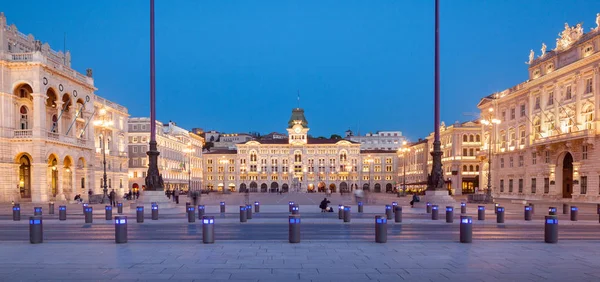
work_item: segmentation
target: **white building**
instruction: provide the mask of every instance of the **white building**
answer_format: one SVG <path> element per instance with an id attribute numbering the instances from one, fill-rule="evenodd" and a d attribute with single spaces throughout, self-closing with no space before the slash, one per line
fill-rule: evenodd
<path id="1" fill-rule="evenodd" d="M 345 139 L 350 141 L 357 142 L 361 144 L 361 150 L 386 150 L 395 151 L 402 147 L 402 143 L 406 140 L 401 131 L 379 131 L 375 133 L 368 133 L 363 136 L 355 136 L 351 130 L 347 130 L 345 134 Z"/>

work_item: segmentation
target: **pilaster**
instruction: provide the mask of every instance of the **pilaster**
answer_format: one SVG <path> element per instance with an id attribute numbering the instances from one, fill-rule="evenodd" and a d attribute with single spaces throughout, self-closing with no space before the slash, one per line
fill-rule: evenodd
<path id="1" fill-rule="evenodd" d="M 43 163 L 34 163 L 31 167 L 32 172 L 31 175 L 31 183 L 32 203 L 38 203 L 46 202 L 49 200 L 48 181 L 48 168 L 47 164 Z"/>

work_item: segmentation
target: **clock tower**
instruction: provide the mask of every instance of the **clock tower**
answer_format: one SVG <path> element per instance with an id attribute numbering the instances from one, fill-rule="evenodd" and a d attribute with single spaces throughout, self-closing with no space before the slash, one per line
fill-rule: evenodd
<path id="1" fill-rule="evenodd" d="M 308 135 L 307 134 L 309 130 L 307 121 L 304 115 L 304 110 L 300 108 L 294 108 L 292 111 L 292 115 L 288 123 L 288 129 L 287 127 L 289 144 L 296 145 L 303 145 L 307 144 Z"/>

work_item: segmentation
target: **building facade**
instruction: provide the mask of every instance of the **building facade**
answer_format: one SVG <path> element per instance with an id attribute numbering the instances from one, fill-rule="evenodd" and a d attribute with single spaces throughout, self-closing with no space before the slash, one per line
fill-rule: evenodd
<path id="1" fill-rule="evenodd" d="M 162 175 L 165 186 L 165 190 L 170 190 L 179 189 L 180 191 L 199 190 L 201 186 L 202 178 L 202 148 L 204 144 L 203 138 L 178 126 L 173 122 L 164 124 L 156 120 L 156 140 L 159 153 L 158 164 L 159 171 Z M 129 175 L 130 191 L 137 192 L 145 189 L 145 180 L 148 168 L 148 158 L 146 153 L 149 149 L 150 131 L 150 119 L 145 117 L 129 118 L 128 128 L 129 132 Z"/>
<path id="2" fill-rule="evenodd" d="M 328 189 L 333 192 L 349 192 L 359 187 L 376 192 L 382 192 L 394 185 L 396 181 L 397 158 L 394 152 L 367 151 L 361 152 L 359 143 L 346 140 L 316 139 L 308 137 L 308 125 L 303 109 L 295 108 L 288 123 L 288 139 L 253 140 L 237 145 L 235 150 L 213 150 L 204 154 L 204 189 L 215 191 L 224 191 L 275 192 L 281 191 L 314 192 L 324 192 Z"/>
<path id="3" fill-rule="evenodd" d="M 565 30 L 560 33 L 555 50 L 546 52 L 546 45 L 542 43 L 542 54 L 538 57 L 531 51 L 528 64 L 529 75 L 528 80 L 513 87 L 483 98 L 478 105 L 482 114 L 482 118 L 489 117 L 501 123 L 482 127 L 484 143 L 481 157 L 484 161 L 484 171 L 487 171 L 488 156 L 491 156 L 491 187 L 494 196 L 503 198 L 567 200 L 591 202 L 599 201 L 600 195 L 600 160 L 598 132 L 598 115 L 596 111 L 599 104 L 600 94 L 600 27 L 597 26 L 585 34 L 581 24 L 571 27 L 565 23 Z M 487 183 L 487 175 L 483 176 L 481 183 Z"/>
<path id="4" fill-rule="evenodd" d="M 379 131 L 375 133 L 368 133 L 363 136 L 355 136 L 351 130 L 345 131 L 345 139 L 355 142 L 360 143 L 362 150 L 387 150 L 394 151 L 398 150 L 407 139 L 403 136 L 401 131 Z"/>

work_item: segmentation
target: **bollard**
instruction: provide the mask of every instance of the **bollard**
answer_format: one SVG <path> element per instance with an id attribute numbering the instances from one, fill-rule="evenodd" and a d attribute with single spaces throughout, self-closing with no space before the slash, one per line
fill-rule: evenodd
<path id="1" fill-rule="evenodd" d="M 65 221 L 66 219 L 66 206 L 59 206 L 59 220 L 61 221 Z"/>
<path id="2" fill-rule="evenodd" d="M 376 243 L 386 243 L 387 241 L 387 218 L 384 216 L 375 216 L 375 224 L 376 222 L 375 229 L 375 239 Z"/>
<path id="3" fill-rule="evenodd" d="M 565 203 L 564 205 L 563 203 L 563 214 L 565 215 L 569 213 L 569 205 Z"/>
<path id="4" fill-rule="evenodd" d="M 571 206 L 570 220 L 573 221 L 577 221 L 578 219 L 578 208 L 575 206 Z"/>
<path id="5" fill-rule="evenodd" d="M 438 205 L 434 205 L 432 206 L 431 219 L 434 220 L 438 220 L 439 216 L 439 209 L 438 211 L 439 206 Z"/>
<path id="6" fill-rule="evenodd" d="M 40 216 L 33 216 L 29 218 L 29 222 L 30 226 L 29 225 L 30 235 L 30 243 L 33 244 L 43 243 L 43 232 L 42 217 Z"/>
<path id="7" fill-rule="evenodd" d="M 12 207 L 13 213 L 13 221 L 20 221 L 20 204 L 16 204 Z"/>
<path id="8" fill-rule="evenodd" d="M 402 207 L 400 206 L 396 206 L 394 215 L 395 219 L 394 217 L 396 223 L 401 223 L 402 221 Z"/>
<path id="9" fill-rule="evenodd" d="M 108 220 L 112 220 L 112 207 L 113 206 L 107 205 L 105 207 L 105 219 Z"/>
<path id="10" fill-rule="evenodd" d="M 246 205 L 247 219 L 252 219 L 252 205 Z"/>
<path id="11" fill-rule="evenodd" d="M 246 222 L 247 220 L 247 215 L 246 206 L 240 206 L 239 214 L 240 222 Z"/>
<path id="12" fill-rule="evenodd" d="M 555 207 L 549 207 L 549 215 L 556 215 L 557 213 L 557 208 Z"/>
<path id="13" fill-rule="evenodd" d="M 260 203 L 257 201 L 254 203 L 255 213 L 259 213 L 260 211 Z"/>
<path id="14" fill-rule="evenodd" d="M 524 220 L 527 221 L 531 221 L 532 219 L 531 207 L 529 206 L 525 206 L 524 209 Z"/>
<path id="15" fill-rule="evenodd" d="M 151 219 L 154 220 L 158 220 L 159 213 L 158 204 L 156 203 L 151 206 Z"/>
<path id="16" fill-rule="evenodd" d="M 203 243 L 205 244 L 209 244 L 214 243 L 214 216 L 204 216 L 202 219 L 202 233 Z"/>
<path id="17" fill-rule="evenodd" d="M 125 216 L 115 216 L 115 241 L 117 244 L 122 243 L 127 243 L 128 239 L 127 226 L 127 217 Z"/>
<path id="18" fill-rule="evenodd" d="M 54 206 L 55 206 L 54 202 L 49 202 L 49 207 L 48 214 L 55 214 L 54 211 Z"/>
<path id="19" fill-rule="evenodd" d="M 89 206 L 85 208 L 85 212 L 84 216 L 85 220 L 85 223 L 93 223 L 93 207 Z"/>
<path id="20" fill-rule="evenodd" d="M 298 215 L 290 215 L 289 218 L 289 243 L 299 243 L 300 241 L 300 216 Z"/>
<path id="21" fill-rule="evenodd" d="M 117 203 L 117 213 L 119 214 L 123 214 L 123 203 Z"/>
<path id="22" fill-rule="evenodd" d="M 136 209 L 136 219 L 137 223 L 143 223 L 144 221 L 144 207 L 142 206 L 137 206 Z"/>
<path id="23" fill-rule="evenodd" d="M 533 203 L 529 203 L 529 206 L 531 207 L 531 211 L 533 215 L 535 212 L 535 205 Z"/>
<path id="24" fill-rule="evenodd" d="M 293 205 L 295 206 L 292 206 L 292 215 L 298 215 L 299 213 L 299 207 L 297 205 Z"/>
<path id="25" fill-rule="evenodd" d="M 338 219 L 343 219 L 343 207 L 345 206 L 341 205 L 338 205 Z"/>
<path id="26" fill-rule="evenodd" d="M 558 220 L 556 216 L 545 216 L 545 222 L 544 237 L 545 243 L 557 243 L 558 239 Z"/>
<path id="27" fill-rule="evenodd" d="M 34 207 L 34 216 L 42 216 L 42 208 L 40 207 Z"/>
<path id="28" fill-rule="evenodd" d="M 499 205 L 500 204 L 496 203 L 494 205 L 494 213 L 497 214 L 498 213 L 498 209 Z"/>
<path id="29" fill-rule="evenodd" d="M 450 206 L 446 206 L 446 223 L 453 223 L 454 207 Z"/>
<path id="30" fill-rule="evenodd" d="M 459 234 L 460 239 L 460 243 L 472 243 L 472 220 L 471 216 L 461 216 L 460 219 L 460 236 Z"/>
<path id="31" fill-rule="evenodd" d="M 188 223 L 194 223 L 195 221 L 195 207 L 190 205 L 190 206 L 187 207 L 187 211 Z"/>
<path id="32" fill-rule="evenodd" d="M 363 205 L 362 201 L 359 201 L 358 204 L 358 213 L 363 213 Z"/>
<path id="33" fill-rule="evenodd" d="M 198 219 L 201 220 L 202 220 L 202 219 L 205 214 L 205 206 L 203 205 L 198 205 Z"/>
<path id="34" fill-rule="evenodd" d="M 225 202 L 220 202 L 220 211 L 221 213 L 225 213 L 226 211 L 226 207 Z"/>
<path id="35" fill-rule="evenodd" d="M 478 206 L 478 220 L 485 220 L 485 206 Z"/>
<path id="36" fill-rule="evenodd" d="M 497 213 L 496 215 L 497 219 L 497 223 L 504 223 L 505 215 L 505 208 L 500 206 L 497 209 Z"/>
<path id="37" fill-rule="evenodd" d="M 186 204 L 186 212 L 188 209 L 188 207 L 192 204 L 189 202 L 184 203 Z"/>
<path id="38" fill-rule="evenodd" d="M 461 203 L 461 214 L 466 214 L 467 212 L 467 210 L 466 203 L 462 202 Z"/>
<path id="39" fill-rule="evenodd" d="M 351 207 L 349 206 L 344 206 L 343 215 L 343 222 L 350 222 L 351 220 Z"/>
<path id="40" fill-rule="evenodd" d="M 396 202 L 392 202 L 392 211 L 394 214 L 396 210 L 395 207 L 399 204 Z"/>
<path id="41" fill-rule="evenodd" d="M 84 216 L 85 214 L 85 208 L 89 206 L 88 205 L 87 203 L 83 203 L 82 205 L 82 209 Z"/>
<path id="42" fill-rule="evenodd" d="M 391 220 L 393 218 L 393 214 L 392 207 L 390 205 L 386 205 L 385 208 L 385 213 L 388 220 Z"/>
<path id="43" fill-rule="evenodd" d="M 294 204 L 294 202 L 293 201 L 289 201 L 288 204 L 289 212 L 291 213 L 292 212 L 292 208 Z"/>
<path id="44" fill-rule="evenodd" d="M 432 203 L 428 202 L 426 204 L 426 211 L 428 214 L 432 212 L 431 204 Z"/>

